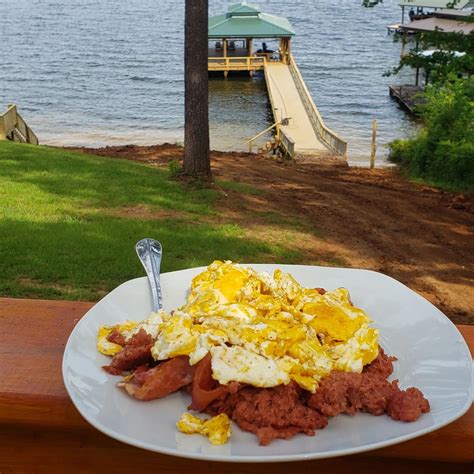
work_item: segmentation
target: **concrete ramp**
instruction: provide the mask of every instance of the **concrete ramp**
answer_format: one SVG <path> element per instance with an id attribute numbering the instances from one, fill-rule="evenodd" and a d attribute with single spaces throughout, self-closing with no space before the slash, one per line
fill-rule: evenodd
<path id="1" fill-rule="evenodd" d="M 340 139 L 336 134 L 326 127 L 307 88 L 292 56 L 290 56 L 290 65 L 279 62 L 268 61 L 265 65 L 265 75 L 268 92 L 273 111 L 275 122 L 280 122 L 286 118 L 290 119 L 288 125 L 281 125 L 281 132 L 294 143 L 294 156 L 301 155 L 326 156 L 331 155 L 345 157 L 346 151 L 346 142 Z"/>
<path id="2" fill-rule="evenodd" d="M 295 144 L 295 154 L 324 154 L 329 153 L 328 148 L 320 141 L 315 132 L 312 125 L 292 76 L 289 66 L 279 62 L 269 62 L 266 67 L 267 86 L 274 114 L 275 122 L 279 122 L 285 118 L 289 118 L 289 124 L 280 128 Z"/>

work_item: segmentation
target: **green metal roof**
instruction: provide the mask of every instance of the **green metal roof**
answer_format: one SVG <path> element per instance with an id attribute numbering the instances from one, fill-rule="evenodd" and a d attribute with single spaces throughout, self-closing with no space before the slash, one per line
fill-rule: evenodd
<path id="1" fill-rule="evenodd" d="M 258 6 L 243 2 L 229 6 L 227 13 L 211 17 L 209 20 L 209 27 L 208 31 L 209 38 L 217 39 L 228 38 L 271 38 L 290 37 L 296 35 L 289 21 L 285 18 L 261 12 Z"/>
<path id="2" fill-rule="evenodd" d="M 228 14 L 234 15 L 240 15 L 255 14 L 262 13 L 257 5 L 249 4 L 245 2 L 241 2 L 243 3 L 239 3 L 231 5 L 228 9 Z"/>

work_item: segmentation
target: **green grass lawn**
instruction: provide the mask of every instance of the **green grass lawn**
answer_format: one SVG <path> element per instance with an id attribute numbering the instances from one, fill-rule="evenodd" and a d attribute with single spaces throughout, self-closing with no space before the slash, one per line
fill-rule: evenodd
<path id="1" fill-rule="evenodd" d="M 276 261 L 290 263 L 300 261 L 303 256 L 295 249 L 247 235 L 245 230 L 237 225 L 212 222 L 218 216 L 217 205 L 219 194 L 216 190 L 191 188 L 170 179 L 168 171 L 138 163 L 70 152 L 59 149 L 6 142 L 0 142 L 0 296 L 64 299 L 96 300 L 122 282 L 145 274 L 134 252 L 134 244 L 143 237 L 150 237 L 160 240 L 164 247 L 163 272 L 207 264 L 214 259 L 228 259 L 251 262 Z M 255 192 L 246 185 L 218 182 L 220 187 L 246 193 Z"/>

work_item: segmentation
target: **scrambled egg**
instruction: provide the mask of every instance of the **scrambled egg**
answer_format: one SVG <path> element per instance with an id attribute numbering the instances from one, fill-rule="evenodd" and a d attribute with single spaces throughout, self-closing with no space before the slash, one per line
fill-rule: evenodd
<path id="1" fill-rule="evenodd" d="M 210 442 L 215 445 L 221 445 L 227 442 L 231 435 L 231 425 L 230 420 L 226 414 L 221 414 L 207 420 L 203 420 L 188 413 L 184 413 L 176 424 L 178 430 L 186 434 L 201 434 L 208 437 Z"/>
<path id="2" fill-rule="evenodd" d="M 294 381 L 304 389 L 315 392 L 321 379 L 333 370 L 361 372 L 364 366 L 374 360 L 378 353 L 378 331 L 368 326 L 372 322 L 364 311 L 352 305 L 348 290 L 340 288 L 322 294 L 316 289 L 303 287 L 290 275 L 277 270 L 271 275 L 227 261 L 215 261 L 208 268 L 193 279 L 190 293 L 185 304 L 171 314 L 161 311 L 138 323 L 128 321 L 112 327 L 101 327 L 97 343 L 99 351 L 107 355 L 113 355 L 121 350 L 121 346 L 107 341 L 107 337 L 114 328 L 127 339 L 142 328 L 156 339 L 151 354 L 157 360 L 164 360 L 181 355 L 188 355 L 193 366 L 210 353 L 213 377 L 223 385 L 233 380 L 258 387 L 272 387 Z"/>
<path id="3" fill-rule="evenodd" d="M 229 262 L 215 261 L 203 272 L 194 278 L 186 304 L 179 308 L 181 319 L 170 324 L 179 336 L 174 340 L 177 344 L 177 353 L 169 355 L 188 354 L 193 365 L 210 352 L 212 358 L 213 377 L 224 385 L 233 380 L 259 387 L 270 387 L 289 383 L 292 379 L 303 388 L 312 392 L 316 391 L 319 381 L 333 370 L 361 372 L 364 365 L 374 360 L 378 353 L 378 330 L 368 327 L 371 321 L 364 311 L 352 305 L 348 291 L 342 287 L 321 295 L 318 290 L 303 287 L 290 275 L 277 270 L 271 275 Z M 185 320 L 187 325 L 186 334 L 181 328 Z"/>

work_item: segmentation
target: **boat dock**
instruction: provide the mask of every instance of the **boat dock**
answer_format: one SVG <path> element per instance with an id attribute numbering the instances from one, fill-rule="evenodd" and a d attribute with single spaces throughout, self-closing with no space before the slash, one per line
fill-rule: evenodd
<path id="1" fill-rule="evenodd" d="M 209 38 L 208 71 L 213 72 L 222 72 L 226 78 L 229 73 L 247 71 L 251 75 L 260 71 L 264 73 L 269 98 L 275 123 L 248 141 L 250 145 L 265 132 L 273 128 L 276 132 L 270 148 L 278 149 L 288 156 L 293 157 L 304 155 L 317 158 L 329 156 L 339 156 L 345 159 L 348 144 L 326 126 L 312 98 L 291 52 L 291 39 L 295 33 L 287 19 L 260 12 L 258 7 L 244 2 L 230 6 L 227 13 L 210 18 L 209 23 Z M 253 45 L 256 39 L 279 40 L 278 52 L 268 49 L 264 41 L 261 49 L 254 51 Z"/>
<path id="2" fill-rule="evenodd" d="M 418 113 L 417 108 L 425 103 L 425 98 L 421 95 L 424 91 L 423 87 L 416 85 L 390 85 L 389 87 L 390 97 L 395 100 L 412 114 L 416 115 Z"/>

